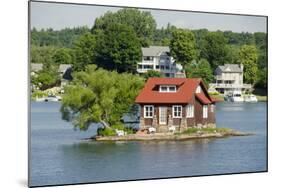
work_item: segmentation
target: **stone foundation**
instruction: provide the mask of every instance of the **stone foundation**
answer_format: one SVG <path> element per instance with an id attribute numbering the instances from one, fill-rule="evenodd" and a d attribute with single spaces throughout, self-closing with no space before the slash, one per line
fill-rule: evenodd
<path id="1" fill-rule="evenodd" d="M 175 126 L 176 128 L 176 132 L 182 132 L 188 129 L 189 128 L 195 127 L 198 128 L 216 128 L 216 124 L 214 123 L 204 124 L 188 125 L 187 124 L 186 118 L 183 117 L 179 126 L 177 126 L 173 125 L 173 120 L 170 114 L 168 117 L 168 120 L 167 125 L 160 125 L 158 124 L 158 120 L 156 116 L 156 114 L 153 118 L 151 126 L 147 125 L 145 125 L 145 120 L 142 116 L 140 119 L 140 129 L 145 129 L 151 127 L 155 127 L 156 128 L 156 132 L 163 133 L 168 132 L 168 127 Z"/>

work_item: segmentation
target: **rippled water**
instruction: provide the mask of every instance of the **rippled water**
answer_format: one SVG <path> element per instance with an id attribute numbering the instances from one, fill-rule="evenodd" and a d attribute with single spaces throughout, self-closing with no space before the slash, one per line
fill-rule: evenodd
<path id="1" fill-rule="evenodd" d="M 266 115 L 266 103 L 256 103 L 252 104 L 246 103 L 237 104 L 231 103 L 217 103 L 217 127 L 228 127 L 236 130 L 255 133 L 253 136 L 239 137 L 232 137 L 220 139 L 206 139 L 183 141 L 159 141 L 137 142 L 88 142 L 81 140 L 96 134 L 96 126 L 92 126 L 87 132 L 74 131 L 71 124 L 62 120 L 59 111 L 60 103 L 41 103 L 31 102 L 31 143 L 30 164 L 30 186 L 95 182 L 170 177 L 203 175 L 263 171 L 267 171 L 267 159 L 266 128 L 267 124 Z"/>

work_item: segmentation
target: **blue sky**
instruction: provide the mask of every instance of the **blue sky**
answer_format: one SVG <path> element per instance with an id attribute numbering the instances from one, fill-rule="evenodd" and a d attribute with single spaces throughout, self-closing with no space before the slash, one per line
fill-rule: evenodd
<path id="1" fill-rule="evenodd" d="M 181 28 L 197 29 L 206 28 L 213 31 L 220 30 L 230 30 L 234 32 L 266 32 L 266 17 L 254 16 L 231 15 L 190 12 L 171 11 L 157 10 L 150 10 L 146 9 L 145 11 L 150 11 L 157 22 L 157 28 L 165 27 L 170 22 L 171 24 Z M 67 27 L 87 26 L 92 27 L 96 17 L 102 16 L 105 12 L 110 11 L 114 12 L 120 9 L 115 7 L 96 6 L 86 5 L 63 4 L 55 3 L 31 2 L 31 27 L 34 27 L 38 29 L 45 28 L 51 28 L 58 30 Z"/>

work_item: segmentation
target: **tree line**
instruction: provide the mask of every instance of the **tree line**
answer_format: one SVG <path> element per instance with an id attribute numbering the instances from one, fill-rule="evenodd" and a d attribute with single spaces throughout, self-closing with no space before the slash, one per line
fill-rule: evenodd
<path id="1" fill-rule="evenodd" d="M 267 60 L 266 56 L 267 44 L 267 34 L 262 32 L 250 33 L 247 32 L 237 33 L 230 31 L 208 31 L 207 29 L 191 30 L 178 28 L 168 23 L 166 27 L 158 28 L 155 20 L 149 11 L 140 11 L 136 9 L 130 9 L 126 8 L 115 12 L 108 12 L 94 20 L 93 28 L 84 27 L 68 28 L 57 31 L 51 29 L 41 30 L 31 29 L 31 63 L 44 63 L 51 60 L 54 64 L 73 64 L 74 71 L 79 71 L 84 70 L 86 65 L 95 64 L 99 67 L 109 70 L 115 70 L 120 73 L 125 72 L 136 73 L 137 62 L 141 61 L 141 47 L 146 47 L 150 45 L 165 45 L 170 46 L 171 54 L 178 63 L 182 64 L 188 77 L 202 77 L 208 83 L 213 81 L 213 73 L 217 66 L 229 63 L 244 64 L 244 79 L 246 83 L 251 83 L 258 87 L 267 87 L 267 81 L 266 77 L 267 69 Z"/>

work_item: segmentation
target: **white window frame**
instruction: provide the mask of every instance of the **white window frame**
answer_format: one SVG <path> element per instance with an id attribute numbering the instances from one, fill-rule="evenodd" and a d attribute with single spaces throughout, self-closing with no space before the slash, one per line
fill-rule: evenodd
<path id="1" fill-rule="evenodd" d="M 189 118 L 193 118 L 194 116 L 194 105 L 192 104 L 188 104 L 186 107 L 186 117 Z"/>
<path id="2" fill-rule="evenodd" d="M 203 105 L 203 118 L 208 118 L 208 105 Z"/>
<path id="3" fill-rule="evenodd" d="M 144 113 L 143 111 L 144 115 L 144 118 L 153 118 L 154 114 L 154 106 L 152 105 L 144 105 Z M 152 108 L 151 112 L 152 110 L 152 115 L 151 116 L 147 115 L 149 116 L 146 115 L 147 112 L 146 108 Z"/>
<path id="4" fill-rule="evenodd" d="M 199 84 L 196 89 L 196 92 L 194 93 L 201 93 L 201 86 Z"/>
<path id="5" fill-rule="evenodd" d="M 180 105 L 173 105 L 172 108 L 172 117 L 175 118 L 182 118 L 182 106 Z M 180 109 L 180 115 L 176 115 L 175 117 L 175 109 L 176 107 Z"/>
<path id="6" fill-rule="evenodd" d="M 159 92 L 177 92 L 177 89 L 175 85 L 160 85 L 159 90 Z M 165 91 L 163 91 L 162 88 L 165 87 L 168 89 Z M 171 91 L 173 90 L 170 90 L 170 88 L 174 88 L 176 90 Z"/>

